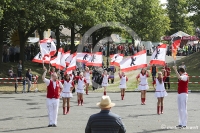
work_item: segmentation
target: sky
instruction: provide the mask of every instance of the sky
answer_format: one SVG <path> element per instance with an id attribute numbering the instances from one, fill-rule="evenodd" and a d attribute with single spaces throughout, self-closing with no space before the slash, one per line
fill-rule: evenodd
<path id="1" fill-rule="evenodd" d="M 160 0 L 161 3 L 164 4 L 162 3 L 167 3 L 167 0 Z"/>

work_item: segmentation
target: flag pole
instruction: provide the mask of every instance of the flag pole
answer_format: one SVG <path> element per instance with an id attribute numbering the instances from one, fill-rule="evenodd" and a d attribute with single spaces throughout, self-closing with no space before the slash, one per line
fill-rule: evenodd
<path id="1" fill-rule="evenodd" d="M 41 47 L 39 46 L 41 55 L 42 57 L 42 61 L 43 67 L 44 69 L 44 63 L 43 56 L 41 51 Z M 40 41 L 39 44 L 40 45 Z"/>

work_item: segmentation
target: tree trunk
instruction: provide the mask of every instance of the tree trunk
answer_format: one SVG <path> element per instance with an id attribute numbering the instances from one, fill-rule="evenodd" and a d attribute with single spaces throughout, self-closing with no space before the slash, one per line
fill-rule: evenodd
<path id="1" fill-rule="evenodd" d="M 20 42 L 20 59 L 22 62 L 22 70 L 24 70 L 24 66 L 25 56 L 25 43 L 26 41 L 25 34 L 22 30 L 21 32 L 19 28 L 18 30 Z"/>
<path id="2" fill-rule="evenodd" d="M 74 30 L 75 26 L 74 25 L 76 24 L 72 23 L 71 30 L 71 46 L 70 47 L 71 53 L 72 55 L 75 51 L 75 46 L 74 42 L 75 38 L 75 28 Z"/>
<path id="3" fill-rule="evenodd" d="M 56 44 L 57 52 L 59 50 L 60 46 L 60 33 L 59 26 L 56 27 L 56 32 L 55 33 L 57 45 Z"/>
<path id="4" fill-rule="evenodd" d="M 3 61 L 2 63 L 3 51 L 3 26 L 1 24 L 0 29 L 0 66 L 1 68 Z M 3 69 L 0 69 L 0 71 L 3 71 Z"/>
<path id="5" fill-rule="evenodd" d="M 45 30 L 39 29 L 38 28 L 39 39 L 42 40 L 44 39 L 44 33 L 43 35 L 44 31 Z"/>

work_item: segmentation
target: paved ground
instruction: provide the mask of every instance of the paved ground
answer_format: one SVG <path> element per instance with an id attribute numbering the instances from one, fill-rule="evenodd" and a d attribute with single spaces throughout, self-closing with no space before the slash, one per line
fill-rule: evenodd
<path id="1" fill-rule="evenodd" d="M 76 100 L 76 96 L 74 96 L 71 102 L 71 109 L 69 114 L 65 116 L 62 115 L 62 108 L 60 103 L 58 122 L 58 127 L 54 128 L 47 128 L 48 122 L 46 105 L 45 104 L 45 93 L 31 93 L 27 94 L 0 94 L 0 132 L 27 133 L 67 133 L 83 133 L 89 116 L 95 113 L 99 112 L 99 108 L 96 107 L 96 103 L 100 100 L 101 93 L 91 93 L 87 96 L 85 96 L 85 102 L 84 106 L 77 106 Z M 199 93 L 189 93 L 188 108 L 189 117 L 188 120 L 188 126 L 190 127 L 199 128 L 197 129 L 185 129 L 187 130 L 179 129 L 173 129 L 176 124 L 177 126 L 178 117 L 177 112 L 176 99 L 177 93 L 171 93 L 165 98 L 164 115 L 156 115 L 156 98 L 154 97 L 154 93 L 147 93 L 147 105 L 140 105 L 140 96 L 138 92 L 133 92 L 131 93 L 127 93 L 124 101 L 120 100 L 120 93 L 108 93 L 112 100 L 117 105 L 111 110 L 115 113 L 119 114 L 122 118 L 125 125 L 127 129 L 127 133 L 177 133 L 181 131 L 183 133 L 200 133 L 200 114 L 199 112 L 200 108 L 199 103 L 194 103 L 199 100 Z M 172 129 L 161 129 L 166 127 L 165 126 Z"/>

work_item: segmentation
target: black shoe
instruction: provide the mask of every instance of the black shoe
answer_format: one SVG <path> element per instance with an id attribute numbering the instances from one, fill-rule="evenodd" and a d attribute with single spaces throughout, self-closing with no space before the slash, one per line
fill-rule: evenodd
<path id="1" fill-rule="evenodd" d="M 57 127 L 54 123 L 52 126 L 53 127 Z"/>
<path id="2" fill-rule="evenodd" d="M 48 127 L 52 127 L 52 125 L 48 125 Z"/>
<path id="3" fill-rule="evenodd" d="M 175 127 L 179 128 L 182 128 L 184 126 L 181 125 L 179 125 Z"/>
<path id="4" fill-rule="evenodd" d="M 186 126 L 182 126 L 182 128 L 186 128 Z"/>

